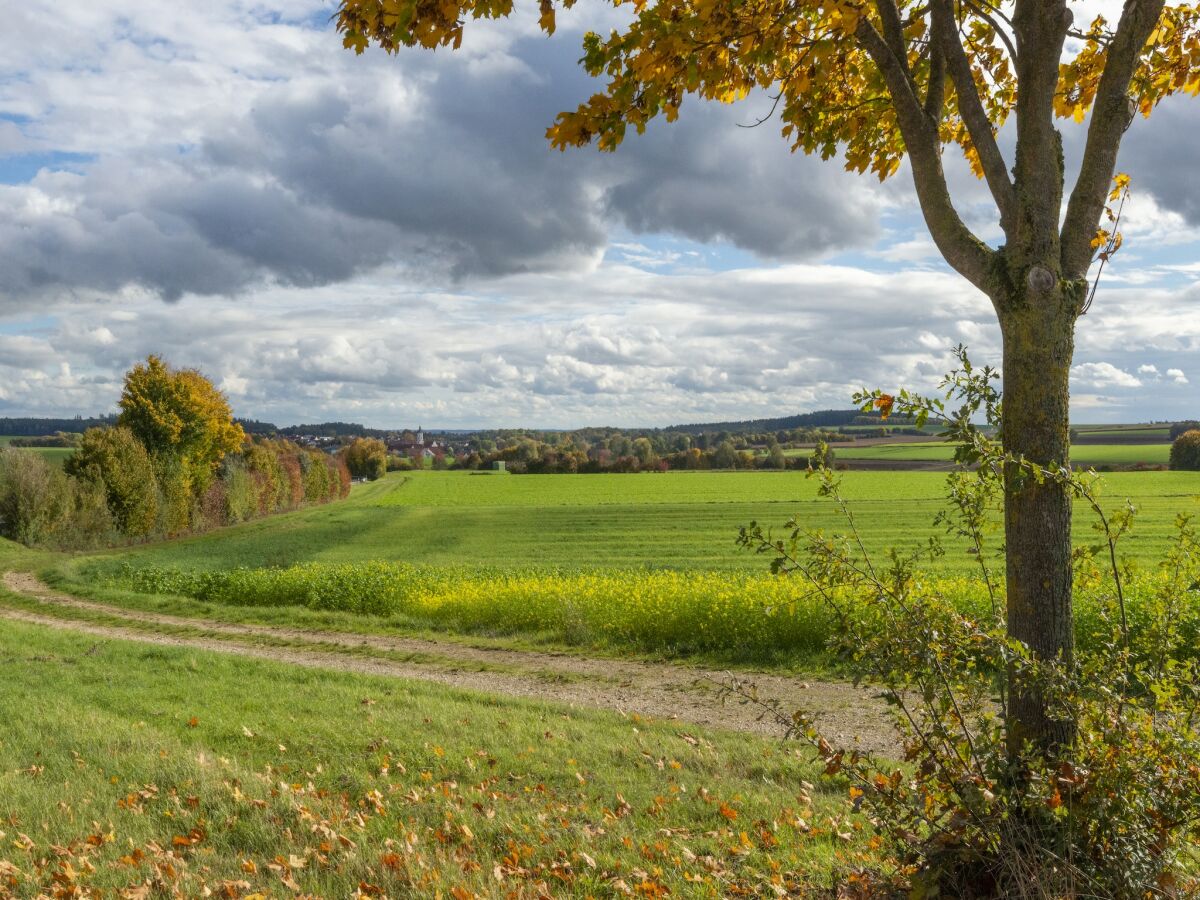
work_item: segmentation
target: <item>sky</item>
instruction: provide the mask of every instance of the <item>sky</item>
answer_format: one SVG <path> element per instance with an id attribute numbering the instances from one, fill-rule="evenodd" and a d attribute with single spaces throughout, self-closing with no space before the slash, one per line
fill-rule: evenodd
<path id="1" fill-rule="evenodd" d="M 989 301 L 943 265 L 920 220 L 906 169 L 885 184 L 788 151 L 776 121 L 748 129 L 770 106 L 761 95 L 730 106 L 686 101 L 680 120 L 628 138 L 616 154 L 549 148 L 545 127 L 598 88 L 577 66 L 583 32 L 612 27 L 614 12 L 593 0 L 561 15 L 555 37 L 541 35 L 531 14 L 469 28 L 460 52 L 352 55 L 331 28 L 332 3 L 319 0 L 209 0 L 164 6 L 151 0 L 28 1 L 8 10 L 0 37 L 0 416 L 94 414 L 115 410 L 124 371 L 151 352 L 204 372 L 225 391 L 238 415 L 285 424 L 341 419 L 379 427 L 631 427 L 776 416 L 847 406 L 860 387 L 934 389 L 956 343 L 967 344 L 976 362 L 999 364 L 999 335 Z M 1200 102 L 1184 97 L 1133 123 L 1118 166 L 1134 180 L 1124 224 L 1125 246 L 1107 269 L 1091 312 L 1079 323 L 1071 413 L 1076 423 L 1165 420 L 1200 417 L 1200 176 L 1192 150 L 1200 136 Z M 982 238 L 1000 236 L 986 191 L 948 151 L 946 166 L 961 212 Z M 1068 173 L 1077 161 L 1083 128 L 1063 125 Z M 1074 4 L 1083 18 L 1105 2 Z"/>

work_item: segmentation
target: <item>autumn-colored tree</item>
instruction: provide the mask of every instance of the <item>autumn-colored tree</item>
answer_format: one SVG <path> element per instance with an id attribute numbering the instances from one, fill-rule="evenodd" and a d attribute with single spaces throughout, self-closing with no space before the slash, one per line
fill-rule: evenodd
<path id="1" fill-rule="evenodd" d="M 151 533 L 157 525 L 159 509 L 159 493 L 153 465 L 149 454 L 130 429 L 123 427 L 89 429 L 82 435 L 77 451 L 64 463 L 67 474 L 97 482 L 103 487 L 114 523 L 123 534 L 135 537 L 142 537 Z"/>
<path id="2" fill-rule="evenodd" d="M 342 451 L 342 457 L 352 476 L 366 478 L 373 480 L 383 477 L 387 471 L 387 447 L 381 440 L 370 438 L 357 438 Z"/>
<path id="3" fill-rule="evenodd" d="M 195 369 L 173 369 L 158 356 L 150 355 L 144 364 L 138 364 L 126 374 L 124 388 L 119 404 L 121 411 L 118 423 L 132 432 L 164 471 L 177 469 L 183 481 L 184 493 L 198 499 L 205 491 L 223 457 L 240 448 L 245 436 L 240 426 L 235 423 L 226 398 L 208 379 Z M 168 457 L 176 461 L 178 465 L 161 463 Z"/>
<path id="4" fill-rule="evenodd" d="M 757 89 L 771 93 L 792 148 L 828 158 L 841 154 L 848 169 L 887 178 L 908 157 L 919 202 L 932 238 L 948 263 L 992 301 L 1003 335 L 1003 441 L 1006 451 L 1043 465 L 1068 465 L 1068 384 L 1076 323 L 1090 301 L 1088 271 L 1097 253 L 1110 253 L 1117 237 L 1097 231 L 1109 200 L 1121 138 L 1139 112 L 1146 117 L 1170 93 L 1200 93 L 1200 8 L 1156 0 L 1123 0 L 1117 21 L 1074 22 L 1072 0 L 634 0 L 629 24 L 605 37 L 590 32 L 584 39 L 582 65 L 607 84 L 574 111 L 561 113 L 547 135 L 558 149 L 595 142 L 604 151 L 617 148 L 630 125 L 640 133 L 655 116 L 676 119 L 685 95 L 730 103 Z M 1014 468 L 1005 494 L 1008 631 L 1040 658 L 1070 660 L 1073 653 L 1071 499 L 1061 482 L 1021 479 Z M 348 49 L 459 46 L 467 20 L 508 16 L 512 0 L 340 0 L 338 25 Z M 955 207 L 942 167 L 943 150 L 958 146 L 993 197 L 1004 244 L 992 248 L 971 231 Z M 1073 723 L 1050 714 L 1038 689 L 1017 683 L 1009 708 L 1009 736 L 1014 750 L 1027 740 L 1052 753 L 1073 742 Z M 1062 142 L 1055 118 L 1088 123 L 1081 165 L 1066 198 Z M 539 0 L 540 27 L 552 34 L 558 6 L 571 7 L 575 0 Z M 1010 121 L 1016 147 L 1008 160 L 996 135 Z"/>

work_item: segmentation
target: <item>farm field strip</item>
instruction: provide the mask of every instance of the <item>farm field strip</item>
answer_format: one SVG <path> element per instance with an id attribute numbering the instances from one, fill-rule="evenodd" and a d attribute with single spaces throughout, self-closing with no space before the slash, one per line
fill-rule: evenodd
<path id="1" fill-rule="evenodd" d="M 1151 443 L 1075 444 L 1072 448 L 1072 462 L 1078 465 L 1132 465 L 1138 463 L 1161 465 L 1169 462 L 1170 444 L 1165 442 Z M 911 442 L 907 443 L 890 443 L 859 447 L 834 445 L 835 459 L 857 460 L 893 459 L 899 461 L 951 461 L 953 457 L 953 446 L 944 442 Z"/>
<path id="2" fill-rule="evenodd" d="M 764 572 L 766 560 L 735 545 L 738 528 L 754 519 L 782 534 L 788 519 L 795 515 L 804 527 L 836 532 L 845 525 L 832 503 L 816 498 L 816 483 L 799 472 L 709 472 L 625 475 L 473 475 L 431 472 L 394 476 L 355 488 L 350 499 L 186 539 L 112 551 L 94 558 L 107 565 L 159 566 L 201 570 L 290 565 L 307 562 L 352 563 L 373 560 L 474 568 L 598 570 L 639 568 Z M 945 532 L 933 526 L 945 475 L 925 472 L 847 472 L 844 488 L 869 547 L 882 551 L 891 546 L 911 547 Z M 1147 563 L 1155 562 L 1169 543 L 1176 514 L 1200 512 L 1200 474 L 1175 472 L 1112 473 L 1104 476 L 1105 495 L 1114 509 L 1130 497 L 1141 510 L 1125 551 Z M 937 572 L 971 574 L 976 563 L 952 542 L 948 553 L 930 565 Z M 1076 518 L 1076 540 L 1082 544 L 1096 540 L 1089 518 L 1081 511 Z"/>
<path id="3" fill-rule="evenodd" d="M 74 449 L 69 447 L 40 447 L 38 448 L 23 448 L 39 454 L 49 461 L 54 462 L 63 463 L 74 453 Z M 15 436 L 8 435 L 4 436 L 0 436 L 0 450 L 10 446 L 13 440 L 21 436 Z"/>

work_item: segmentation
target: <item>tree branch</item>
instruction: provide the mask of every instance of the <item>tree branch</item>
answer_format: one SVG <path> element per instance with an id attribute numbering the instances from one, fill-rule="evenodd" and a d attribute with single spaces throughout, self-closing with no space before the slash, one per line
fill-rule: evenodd
<path id="1" fill-rule="evenodd" d="M 989 284 L 995 253 L 969 230 L 954 208 L 941 164 L 940 143 L 936 127 L 927 116 L 909 77 L 906 65 L 902 65 L 880 33 L 864 16 L 856 28 L 856 38 L 881 72 L 888 87 L 912 168 L 915 187 L 925 220 L 935 243 L 948 263 L 979 289 L 990 295 Z"/>
<path id="2" fill-rule="evenodd" d="M 936 41 L 931 41 L 929 46 L 930 62 L 930 68 L 924 110 L 927 116 L 935 127 L 939 126 L 944 114 L 945 88 L 945 81 L 946 71 L 944 55 Z"/>
<path id="3" fill-rule="evenodd" d="M 1017 52 L 1016 48 L 1007 32 L 1000 25 L 996 18 L 1002 19 L 1010 28 L 1012 24 L 999 8 L 993 5 L 987 0 L 968 0 L 975 13 L 992 27 L 995 33 L 1005 45 L 1015 69 L 1017 58 Z"/>
<path id="4" fill-rule="evenodd" d="M 933 28 L 958 99 L 958 107 L 979 157 L 989 188 L 1000 212 L 1000 224 L 1007 234 L 1012 224 L 1016 205 L 1016 194 L 1003 157 L 993 133 L 990 119 L 983 106 L 968 58 L 959 39 L 954 17 L 953 0 L 937 0 L 933 7 Z"/>
<path id="5" fill-rule="evenodd" d="M 1126 0 L 1117 29 L 1107 50 L 1107 58 L 1094 103 L 1080 172 L 1070 198 L 1060 237 L 1063 273 L 1068 277 L 1080 278 L 1085 276 L 1092 257 L 1091 243 L 1101 216 L 1114 172 L 1121 139 L 1131 120 L 1127 91 L 1142 51 L 1162 12 L 1165 0 Z"/>
<path id="6" fill-rule="evenodd" d="M 1017 0 L 1012 18 L 1017 52 L 1016 67 L 1019 97 L 1016 112 L 1017 138 L 1014 171 L 1019 203 L 1014 223 L 1007 233 L 1009 250 L 1016 250 L 1017 257 L 1057 269 L 1060 255 L 1059 228 L 1063 190 L 1062 155 L 1062 138 L 1054 123 L 1054 103 L 1059 83 L 1059 68 L 1067 30 L 1073 19 L 1066 0 Z"/>
<path id="7" fill-rule="evenodd" d="M 907 46 L 904 38 L 902 22 L 896 0 L 876 0 L 875 4 L 881 20 L 885 42 L 906 76 L 911 78 L 911 73 L 908 65 Z"/>

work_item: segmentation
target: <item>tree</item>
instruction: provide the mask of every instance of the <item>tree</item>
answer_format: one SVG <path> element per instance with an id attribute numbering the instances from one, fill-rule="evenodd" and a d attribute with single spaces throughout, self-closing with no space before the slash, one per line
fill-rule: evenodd
<path id="1" fill-rule="evenodd" d="M 1165 95 L 1200 92 L 1200 10 L 1159 0 L 1124 0 L 1117 23 L 1099 19 L 1077 28 L 1069 0 L 758 0 L 736 3 L 711 0 L 637 0 L 631 22 L 606 38 L 590 32 L 584 39 L 582 65 L 608 84 L 574 111 L 561 113 L 546 135 L 557 149 L 594 143 L 614 151 L 631 125 L 639 133 L 658 115 L 674 121 L 686 94 L 729 103 L 757 89 L 773 92 L 786 138 L 795 149 L 829 158 L 841 152 L 848 169 L 886 179 L 908 158 L 921 210 L 933 240 L 950 266 L 991 299 L 1002 331 L 1004 386 L 1002 437 L 1005 451 L 1043 465 L 1069 465 L 1068 396 L 1075 323 L 1090 303 L 1088 272 L 1096 252 L 1109 253 L 1117 237 L 1097 230 L 1110 196 L 1119 145 L 1137 112 L 1148 116 Z M 1010 467 L 1005 499 L 1008 630 L 1039 658 L 1071 662 L 1073 651 L 1070 496 L 1062 484 L 1023 479 Z M 373 44 L 393 53 L 406 46 L 460 47 L 466 20 L 508 16 L 512 0 L 341 0 L 336 20 L 346 46 L 360 53 Z M 990 191 L 1005 243 L 991 248 L 959 216 L 942 170 L 942 150 L 956 144 Z M 1045 698 L 1031 683 L 1017 683 L 1010 707 L 1009 734 L 1014 753 L 1027 739 L 1050 754 L 1071 745 L 1073 724 L 1048 714 Z M 1055 117 L 1089 122 L 1082 161 L 1066 206 L 1062 140 Z M 555 0 L 539 0 L 540 28 L 553 34 L 556 16 Z M 1015 153 L 1007 161 L 996 132 L 1015 119 Z M 1065 53 L 1068 36 L 1079 46 Z"/>
<path id="2" fill-rule="evenodd" d="M 1169 465 L 1172 470 L 1200 471 L 1200 430 L 1190 430 L 1177 437 L 1173 443 L 1170 452 Z"/>
<path id="3" fill-rule="evenodd" d="M 121 412 L 117 423 L 132 432 L 155 460 L 158 471 L 178 470 L 185 492 L 194 499 L 203 494 L 223 457 L 241 447 L 245 436 L 240 426 L 235 423 L 226 398 L 208 379 L 195 369 L 173 369 L 159 357 L 153 355 L 126 374 L 124 388 L 119 404 Z M 178 464 L 165 462 L 168 457 Z"/>
<path id="4" fill-rule="evenodd" d="M 832 468 L 834 463 L 835 451 L 824 441 L 819 441 L 809 458 L 809 464 L 811 468 L 818 469 L 823 467 Z"/>
<path id="5" fill-rule="evenodd" d="M 727 440 L 721 442 L 712 454 L 711 461 L 712 467 L 718 469 L 734 469 L 738 467 L 739 460 L 739 456 L 731 441 Z"/>
<path id="6" fill-rule="evenodd" d="M 370 438 L 357 438 L 342 451 L 343 459 L 352 476 L 375 480 L 384 476 L 387 471 L 387 447 L 381 440 Z"/>
<path id="7" fill-rule="evenodd" d="M 76 451 L 66 462 L 65 469 L 69 475 L 99 483 L 103 488 L 114 523 L 123 534 L 140 537 L 150 534 L 157 524 L 159 508 L 158 486 L 151 457 L 129 428 L 119 427 L 93 428 L 85 432 Z"/>
<path id="8" fill-rule="evenodd" d="M 637 459 L 641 468 L 648 469 L 657 466 L 659 459 L 650 440 L 645 437 L 638 437 L 632 443 L 632 453 Z"/>
<path id="9" fill-rule="evenodd" d="M 767 456 L 763 464 L 764 468 L 779 469 L 785 469 L 787 466 L 787 458 L 781 446 L 777 443 L 772 443 L 769 448 Z"/>

